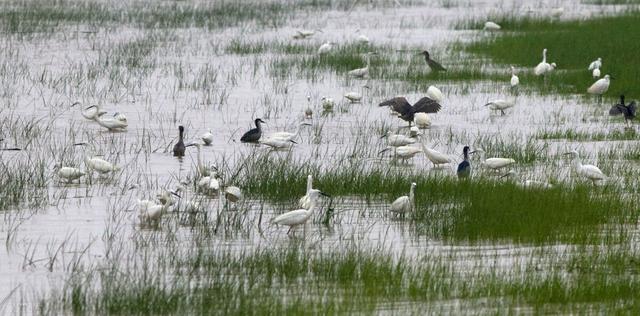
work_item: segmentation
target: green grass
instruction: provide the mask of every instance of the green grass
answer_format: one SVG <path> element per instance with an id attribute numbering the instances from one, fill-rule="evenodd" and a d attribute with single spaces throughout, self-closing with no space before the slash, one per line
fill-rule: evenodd
<path id="1" fill-rule="evenodd" d="M 375 169 L 371 170 L 361 165 L 346 163 L 323 170 L 308 162 L 294 162 L 262 156 L 247 163 L 241 177 L 241 185 L 249 196 L 293 204 L 304 192 L 307 174 L 314 174 L 314 186 L 337 198 L 341 196 L 359 196 L 369 201 L 381 199 L 390 202 L 402 195 L 407 195 L 410 182 L 416 182 L 416 211 L 408 217 L 417 225 L 418 232 L 439 239 L 474 242 L 506 240 L 523 243 L 551 243 L 559 241 L 573 243 L 590 243 L 599 241 L 602 225 L 620 225 L 634 222 L 636 205 L 626 200 L 613 187 L 594 188 L 588 183 L 577 184 L 573 186 L 559 185 L 552 189 L 526 189 L 511 183 L 477 176 L 473 181 L 461 181 L 453 177 L 433 176 L 423 173 L 403 172 Z M 480 167 L 477 163 L 474 167 L 477 173 Z M 385 208 L 379 212 L 388 212 Z"/>
<path id="2" fill-rule="evenodd" d="M 574 141 L 614 141 L 635 140 L 639 139 L 638 135 L 635 130 L 614 130 L 610 132 L 597 132 L 593 133 L 577 131 L 570 129 L 564 130 L 552 130 L 539 132 L 536 136 L 537 139 L 548 140 L 557 140 L 564 139 Z"/>
<path id="3" fill-rule="evenodd" d="M 591 18 L 587 20 L 557 21 L 532 19 L 509 16 L 496 18 L 495 22 L 503 26 L 504 31 L 494 37 L 485 37 L 465 47 L 468 52 L 489 58 L 498 64 L 515 65 L 531 69 L 541 61 L 543 47 L 548 49 L 548 61 L 558 63 L 558 69 L 551 75 L 547 86 L 538 78 L 532 78 L 530 74 L 520 74 L 523 85 L 535 84 L 541 91 L 580 94 L 586 94 L 586 89 L 594 82 L 587 68 L 590 62 L 599 57 L 603 58 L 602 74 L 610 74 L 615 77 L 606 96 L 615 97 L 623 93 L 632 98 L 640 97 L 637 88 L 640 83 L 635 71 L 640 65 L 640 60 L 635 57 L 635 53 L 640 47 L 640 42 L 628 39 L 640 37 L 640 28 L 635 27 L 640 21 L 640 15 L 633 11 L 618 16 Z M 469 22 L 472 26 L 475 22 Z"/>

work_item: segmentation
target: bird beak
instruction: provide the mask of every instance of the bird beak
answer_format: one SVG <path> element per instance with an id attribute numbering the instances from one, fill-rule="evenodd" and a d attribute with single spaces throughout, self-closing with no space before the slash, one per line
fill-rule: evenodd
<path id="1" fill-rule="evenodd" d="M 468 152 L 468 154 L 472 154 L 476 152 L 475 150 L 473 151 Z"/>
<path id="2" fill-rule="evenodd" d="M 504 178 L 510 175 L 510 173 L 507 173 L 503 175 L 499 177 L 501 178 Z"/>
<path id="3" fill-rule="evenodd" d="M 70 106 L 72 107 L 81 103 L 77 101 L 75 102 Z"/>
<path id="4" fill-rule="evenodd" d="M 80 142 L 78 143 L 74 143 L 73 146 L 78 146 L 87 145 L 87 143 L 85 142 Z"/>
<path id="5" fill-rule="evenodd" d="M 90 106 L 85 108 L 85 110 L 87 110 L 91 108 L 97 108 L 97 106 L 96 105 L 92 105 Z"/>
<path id="6" fill-rule="evenodd" d="M 386 132 L 385 134 L 384 134 L 379 138 L 381 139 L 386 138 L 388 136 Z"/>
<path id="7" fill-rule="evenodd" d="M 312 126 L 312 124 L 310 123 L 303 123 L 302 125 L 308 126 Z"/>
<path id="8" fill-rule="evenodd" d="M 321 191 L 320 190 L 320 194 L 326 197 L 331 197 L 331 195 L 325 193 Z"/>
<path id="9" fill-rule="evenodd" d="M 181 198 L 181 197 L 177 192 L 171 191 L 170 192 L 171 194 L 179 198 Z"/>
<path id="10" fill-rule="evenodd" d="M 184 147 L 189 147 L 196 146 L 196 143 L 191 143 L 187 145 Z"/>
<path id="11" fill-rule="evenodd" d="M 3 148 L 2 151 L 19 151 L 23 150 L 20 148 L 15 147 L 11 148 Z"/>
<path id="12" fill-rule="evenodd" d="M 387 149 L 384 149 L 377 154 L 380 154 L 389 150 L 389 148 L 385 148 Z"/>
<path id="13" fill-rule="evenodd" d="M 293 140 L 289 140 L 291 143 L 298 144 L 297 142 Z"/>

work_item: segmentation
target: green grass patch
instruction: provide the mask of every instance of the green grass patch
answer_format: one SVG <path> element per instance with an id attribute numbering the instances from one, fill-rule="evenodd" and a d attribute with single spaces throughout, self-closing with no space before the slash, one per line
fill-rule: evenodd
<path id="1" fill-rule="evenodd" d="M 586 89 L 594 82 L 587 68 L 590 62 L 599 57 L 603 58 L 602 74 L 610 74 L 615 77 L 606 96 L 616 97 L 623 93 L 633 98 L 640 96 L 637 91 L 640 81 L 635 71 L 640 66 L 640 62 L 635 53 L 640 47 L 640 42 L 628 39 L 640 37 L 640 28 L 635 27 L 640 21 L 640 16 L 635 12 L 629 12 L 621 15 L 580 20 L 562 21 L 545 20 L 508 16 L 495 18 L 495 22 L 503 26 L 504 31 L 495 36 L 485 37 L 466 46 L 466 51 L 490 58 L 497 63 L 507 65 L 517 65 L 532 69 L 541 61 L 543 47 L 548 49 L 548 62 L 556 62 L 558 66 L 557 70 L 549 76 L 549 81 L 546 85 L 538 78 L 532 78 L 530 74 L 520 74 L 523 85 L 534 84 L 543 92 L 586 94 Z M 467 22 L 474 26 L 476 22 Z"/>
<path id="2" fill-rule="evenodd" d="M 566 129 L 564 130 L 552 130 L 539 132 L 536 136 L 537 139 L 548 140 L 560 140 L 583 141 L 614 141 L 637 140 L 640 138 L 636 131 L 634 129 L 614 130 L 607 132 L 596 132 L 594 133 L 578 131 L 570 129 Z"/>

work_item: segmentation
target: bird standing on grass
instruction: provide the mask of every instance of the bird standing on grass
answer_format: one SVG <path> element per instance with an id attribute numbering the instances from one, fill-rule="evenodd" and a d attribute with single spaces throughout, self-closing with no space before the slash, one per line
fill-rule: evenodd
<path id="1" fill-rule="evenodd" d="M 429 52 L 425 50 L 420 54 L 424 55 L 427 64 L 430 70 L 430 72 L 437 72 L 446 71 L 446 69 L 440 64 L 431 58 Z"/>
<path id="2" fill-rule="evenodd" d="M 627 124 L 627 127 L 629 127 L 631 122 L 635 117 L 636 109 L 636 103 L 637 102 L 633 101 L 628 104 L 625 104 L 625 96 L 621 94 L 620 99 L 620 103 L 615 105 L 609 110 L 609 114 L 613 116 L 623 114 L 625 119 L 625 123 Z"/>

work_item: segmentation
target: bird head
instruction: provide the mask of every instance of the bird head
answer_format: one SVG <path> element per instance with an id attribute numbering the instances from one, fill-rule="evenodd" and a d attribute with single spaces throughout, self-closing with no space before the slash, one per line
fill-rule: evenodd
<path id="1" fill-rule="evenodd" d="M 420 53 L 426 57 L 426 58 L 430 58 L 430 55 L 428 51 L 425 50 Z"/>
<path id="2" fill-rule="evenodd" d="M 557 68 L 557 64 L 554 62 L 553 62 L 550 64 L 552 68 L 553 69 Z"/>
<path id="3" fill-rule="evenodd" d="M 184 132 L 184 126 L 180 125 L 179 128 L 179 132 L 182 133 Z"/>
<path id="4" fill-rule="evenodd" d="M 329 197 L 331 196 L 317 189 L 311 189 L 308 194 L 312 198 L 317 198 L 321 196 L 324 196 Z"/>
<path id="5" fill-rule="evenodd" d="M 260 118 L 256 118 L 258 119 L 254 119 L 256 120 L 254 121 L 257 126 L 260 122 L 261 123 L 265 124 L 267 123 Z"/>

